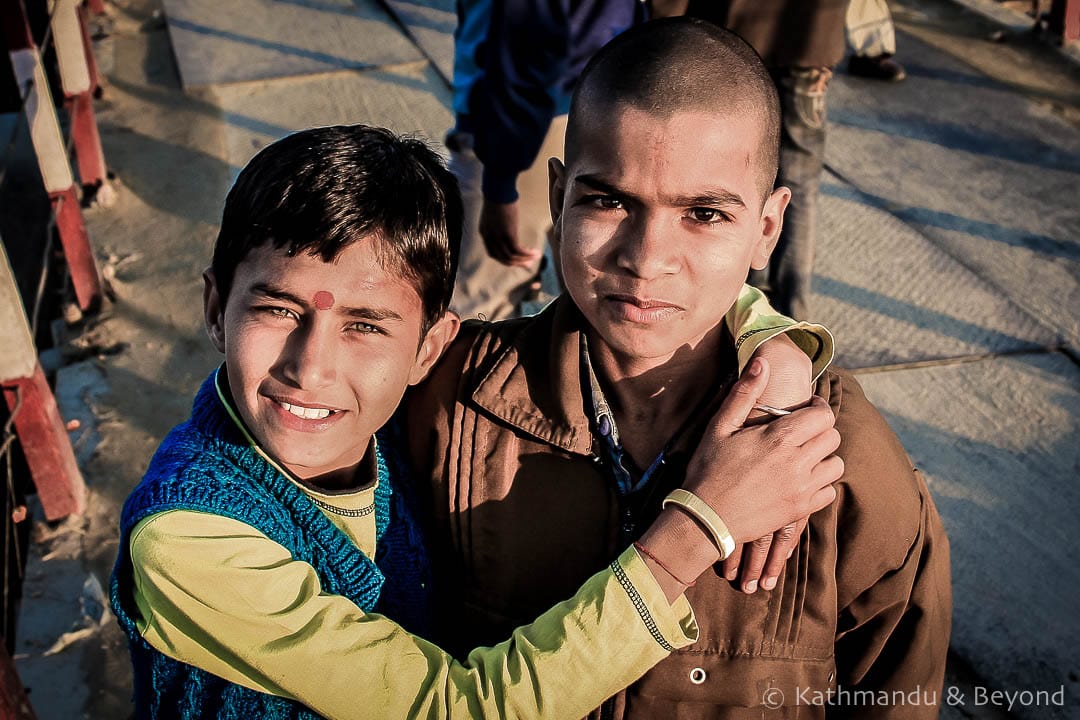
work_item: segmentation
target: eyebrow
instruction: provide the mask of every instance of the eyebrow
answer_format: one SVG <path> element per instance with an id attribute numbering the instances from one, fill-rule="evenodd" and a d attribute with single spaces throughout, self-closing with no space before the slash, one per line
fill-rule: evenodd
<path id="1" fill-rule="evenodd" d="M 391 308 L 335 306 L 335 311 L 346 316 L 358 319 L 379 321 L 392 320 L 403 321 L 402 316 Z M 311 306 L 309 302 L 285 290 L 266 283 L 257 283 L 252 285 L 249 291 L 254 294 L 288 302 L 301 307 L 307 308 Z"/>
<path id="2" fill-rule="evenodd" d="M 683 195 L 673 196 L 668 199 L 668 203 L 676 207 L 697 207 L 702 206 L 737 207 L 746 208 L 746 203 L 739 194 L 717 187 L 695 195 Z M 637 199 L 635 196 L 620 189 L 599 176 L 590 174 L 574 176 L 574 181 L 595 190 L 616 196 L 623 197 L 633 200 Z"/>

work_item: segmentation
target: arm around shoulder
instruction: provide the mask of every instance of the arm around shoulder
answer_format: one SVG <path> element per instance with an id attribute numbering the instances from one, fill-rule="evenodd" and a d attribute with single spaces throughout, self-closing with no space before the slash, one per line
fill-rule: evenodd
<path id="1" fill-rule="evenodd" d="M 346 598 L 324 592 L 312 565 L 292 559 L 286 549 L 241 522 L 217 516 L 181 511 L 148 518 L 131 538 L 143 637 L 158 651 L 251 689 L 297 700 L 327 718 L 393 718 L 580 717 L 638 677 L 672 651 L 697 639 L 693 614 L 684 597 L 669 605 L 651 572 L 631 548 L 607 569 L 589 579 L 572 599 L 558 605 L 499 645 L 475 649 L 462 664 L 429 642 L 409 634 L 386 617 L 363 611 Z"/>

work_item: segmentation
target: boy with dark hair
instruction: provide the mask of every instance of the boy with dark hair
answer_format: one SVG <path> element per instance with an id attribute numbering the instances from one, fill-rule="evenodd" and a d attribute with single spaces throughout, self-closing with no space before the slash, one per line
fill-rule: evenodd
<path id="1" fill-rule="evenodd" d="M 633 540 L 672 501 L 693 457 L 707 451 L 710 408 L 731 397 L 744 332 L 731 334 L 723 319 L 737 299 L 749 268 L 764 268 L 780 232 L 790 191 L 776 187 L 779 102 L 769 75 L 754 51 L 736 35 L 703 21 L 682 18 L 645 24 L 621 34 L 594 57 L 580 79 L 569 112 L 565 163 L 549 162 L 555 252 L 567 292 L 535 317 L 495 324 L 464 323 L 456 343 L 410 399 L 416 470 L 432 483 L 433 545 L 443 636 L 450 648 L 497 637 L 579 584 L 596 564 Z M 948 644 L 951 599 L 948 542 L 929 491 L 895 437 L 850 374 L 829 371 L 816 385 L 816 401 L 828 400 L 843 441 L 838 453 L 846 465 L 836 501 L 810 518 L 786 564 L 770 565 L 756 578 L 735 585 L 736 573 L 706 573 L 687 593 L 701 627 L 701 641 L 668 657 L 589 717 L 759 719 L 766 717 L 936 718 Z"/>
<path id="2" fill-rule="evenodd" d="M 458 331 L 458 319 L 447 311 L 460 232 L 460 203 L 452 177 L 426 145 L 376 129 L 356 125 L 299 132 L 266 148 L 246 166 L 229 194 L 204 296 L 207 330 L 226 361 L 197 392 L 191 419 L 170 432 L 123 508 L 120 551 L 111 587 L 112 605 L 131 642 L 138 718 L 569 717 L 581 714 L 695 636 L 694 616 L 681 593 L 720 556 L 720 550 L 689 516 L 667 510 L 640 540 L 582 586 L 577 594 L 494 648 L 477 648 L 463 665 L 374 611 L 382 611 L 411 628 L 425 627 L 428 565 L 410 501 L 411 490 L 393 433 L 383 430 L 408 386 L 421 381 Z M 703 453 L 683 483 L 713 511 L 723 512 L 731 542 L 753 539 L 828 503 L 842 464 L 829 457 L 838 442 L 824 404 L 798 411 L 770 427 L 741 427 L 768 381 L 768 364 L 755 360 L 737 396 L 717 413 L 710 437 L 724 453 Z M 767 449 L 770 462 L 748 471 L 745 460 Z"/>

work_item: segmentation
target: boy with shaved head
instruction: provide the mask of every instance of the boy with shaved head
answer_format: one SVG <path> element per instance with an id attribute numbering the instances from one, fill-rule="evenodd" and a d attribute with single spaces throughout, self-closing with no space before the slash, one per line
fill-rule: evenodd
<path id="1" fill-rule="evenodd" d="M 713 409 L 730 391 L 747 337 L 731 337 L 722 320 L 735 302 L 748 269 L 764 267 L 780 231 L 789 191 L 773 187 L 777 169 L 779 106 L 771 79 L 754 52 L 735 35 L 699 20 L 677 19 L 647 24 L 626 32 L 598 53 L 580 79 L 571 107 L 564 164 L 550 161 L 553 246 L 568 291 L 536 317 L 492 324 L 466 323 L 448 354 L 411 400 L 414 452 L 432 481 L 440 608 L 447 613 L 447 642 L 493 640 L 573 588 L 640 533 L 663 507 L 682 506 L 676 491 Z M 895 437 L 849 374 L 828 371 L 813 390 L 835 413 L 845 471 L 835 503 L 811 516 L 786 564 L 769 561 L 760 580 L 737 586 L 734 563 L 702 578 L 686 592 L 700 625 L 700 642 L 676 653 L 593 713 L 603 718 L 936 717 L 949 635 L 951 598 L 947 539 L 927 488 Z"/>

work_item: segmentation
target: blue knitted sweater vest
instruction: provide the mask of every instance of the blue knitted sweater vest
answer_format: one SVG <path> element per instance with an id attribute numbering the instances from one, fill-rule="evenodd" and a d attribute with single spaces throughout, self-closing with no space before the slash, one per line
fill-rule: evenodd
<path id="1" fill-rule="evenodd" d="M 404 464 L 396 453 L 397 440 L 389 430 L 380 431 L 377 442 L 378 486 L 375 495 L 377 551 L 374 563 L 311 502 L 307 495 L 263 458 L 247 442 L 217 397 L 213 373 L 196 394 L 191 419 L 170 432 L 155 454 L 144 477 L 125 502 L 121 517 L 120 549 L 110 586 L 111 606 L 128 637 L 134 669 L 134 699 L 137 719 L 286 720 L 319 718 L 316 714 L 297 702 L 242 687 L 203 670 L 165 656 L 147 643 L 137 630 L 129 540 L 132 529 L 149 514 L 178 509 L 213 513 L 245 522 L 289 550 L 294 559 L 310 563 L 319 576 L 323 591 L 347 597 L 365 612 L 380 611 L 421 636 L 429 630 L 430 571 L 419 528 L 411 513 L 413 499 Z"/>

